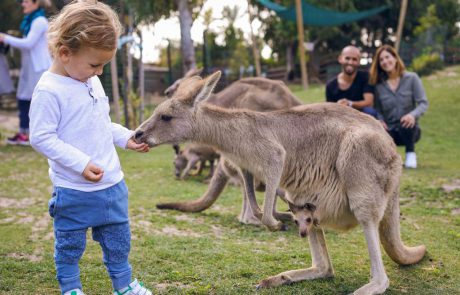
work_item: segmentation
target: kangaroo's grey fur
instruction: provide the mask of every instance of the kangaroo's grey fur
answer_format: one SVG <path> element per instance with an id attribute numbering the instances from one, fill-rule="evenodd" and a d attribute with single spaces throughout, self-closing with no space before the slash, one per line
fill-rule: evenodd
<path id="1" fill-rule="evenodd" d="M 312 268 L 287 271 L 262 281 L 259 287 L 270 287 L 303 280 L 333 276 L 333 269 L 329 258 L 322 228 L 329 227 L 340 229 L 348 229 L 360 224 L 364 231 L 371 263 L 371 281 L 357 290 L 354 294 L 381 294 L 388 288 L 389 281 L 384 269 L 380 248 L 380 239 L 389 257 L 400 264 L 413 264 L 422 259 L 425 253 L 425 246 L 407 247 L 401 242 L 399 219 L 399 181 L 402 163 L 392 139 L 378 122 L 369 116 L 348 108 L 332 103 L 324 103 L 295 107 L 288 110 L 264 113 L 245 110 L 229 110 L 203 103 L 209 96 L 220 77 L 220 71 L 204 79 L 195 76 L 182 83 L 174 97 L 158 106 L 151 117 L 136 130 L 135 138 L 140 142 L 146 142 L 152 147 L 160 144 L 190 141 L 216 146 L 223 156 L 265 182 L 266 188 L 262 221 L 269 229 L 278 229 L 280 224 L 273 216 L 276 188 L 280 187 L 286 190 L 288 200 L 299 207 L 308 202 L 316 206 L 315 214 L 322 227 L 309 232 L 309 241 L 312 254 Z"/>
<path id="2" fill-rule="evenodd" d="M 192 144 L 188 144 L 181 150 L 176 151 L 174 162 L 175 170 L 175 176 L 181 179 L 185 179 L 189 176 L 189 172 L 197 165 L 199 165 L 197 175 L 201 174 L 207 160 L 210 164 L 210 173 L 208 177 L 212 177 L 214 170 L 214 161 L 219 159 L 219 155 L 214 148 L 206 145 Z"/>
<path id="3" fill-rule="evenodd" d="M 286 85 L 281 81 L 257 77 L 255 78 L 245 78 L 237 81 L 231 84 L 226 88 L 218 93 L 210 95 L 206 102 L 225 108 L 246 109 L 258 111 L 270 111 L 286 109 L 302 104 L 292 93 Z M 245 182 L 250 186 L 251 179 L 243 180 L 243 174 L 252 179 L 252 176 L 242 172 L 240 168 L 231 163 L 227 158 L 221 157 L 210 181 L 207 191 L 199 199 L 191 201 L 162 203 L 156 205 L 158 209 L 172 209 L 187 212 L 200 212 L 207 209 L 216 201 L 230 179 L 238 179 L 244 190 L 242 208 L 239 217 L 239 221 L 246 224 L 261 224 L 260 215 L 253 211 L 249 203 L 253 203 L 253 206 L 257 206 L 253 190 L 245 187 Z M 184 78 L 177 81 L 166 91 L 170 97 L 177 91 L 182 82 L 186 81 L 194 72 L 189 72 Z M 280 220 L 291 220 L 291 214 L 274 212 L 275 217 Z M 284 193 L 278 189 L 278 196 L 284 198 Z M 263 185 L 259 185 L 255 187 L 259 190 L 263 190 Z M 256 182 L 260 183 L 260 181 L 256 179 Z"/>

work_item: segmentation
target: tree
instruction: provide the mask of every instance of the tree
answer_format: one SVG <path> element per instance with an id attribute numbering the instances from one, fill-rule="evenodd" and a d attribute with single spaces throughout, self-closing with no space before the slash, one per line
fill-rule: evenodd
<path id="1" fill-rule="evenodd" d="M 376 0 L 372 1 L 350 0 L 308 0 L 308 2 L 319 7 L 338 11 L 349 12 L 366 10 L 388 4 L 388 9 L 375 16 L 352 23 L 328 27 L 308 27 L 309 40 L 316 44 L 315 50 L 322 52 L 337 52 L 346 45 L 352 43 L 372 51 L 382 43 L 393 44 L 401 5 L 401 0 Z M 271 12 L 269 17 L 262 19 L 266 31 L 265 40 L 269 45 L 273 45 L 272 50 L 281 56 L 288 42 L 293 40 L 291 36 L 295 36 L 293 24 L 282 20 Z M 458 0 L 438 0 L 436 4 L 436 14 L 441 21 L 441 25 L 446 25 L 448 32 L 447 39 L 459 33 L 455 23 L 459 21 L 460 15 Z M 409 1 L 408 11 L 402 34 L 406 41 L 414 38 L 414 28 L 420 24 L 419 19 L 426 14 L 426 8 L 434 2 L 430 0 Z M 293 5 L 291 0 L 280 0 L 279 4 L 285 6 Z M 265 9 L 262 5 L 258 4 L 260 9 Z"/>
<path id="2" fill-rule="evenodd" d="M 142 22 L 147 23 L 152 23 L 157 21 L 162 17 L 169 17 L 173 15 L 178 11 L 181 30 L 181 47 L 183 66 L 183 71 L 185 72 L 192 68 L 196 67 L 195 51 L 194 48 L 190 30 L 193 23 L 193 12 L 192 7 L 200 8 L 203 3 L 203 0 L 195 0 L 191 1 L 187 0 L 161 1 L 149 0 L 150 1 L 136 0 L 125 0 L 133 9 L 138 23 Z"/>

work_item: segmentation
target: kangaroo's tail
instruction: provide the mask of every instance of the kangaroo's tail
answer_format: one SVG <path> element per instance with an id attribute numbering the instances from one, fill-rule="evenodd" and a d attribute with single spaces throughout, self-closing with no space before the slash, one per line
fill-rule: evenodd
<path id="1" fill-rule="evenodd" d="M 384 215 L 380 223 L 379 229 L 380 239 L 383 246 L 386 252 L 392 260 L 401 265 L 410 265 L 419 262 L 424 257 L 426 250 L 425 244 L 413 247 L 408 247 L 403 244 L 400 235 L 400 228 L 399 217 L 400 213 L 399 202 L 399 191 L 396 191 L 390 199 Z"/>
<path id="2" fill-rule="evenodd" d="M 176 210 L 184 212 L 200 212 L 205 210 L 211 206 L 217 199 L 225 187 L 229 179 L 229 178 L 222 169 L 221 165 L 217 165 L 216 170 L 212 176 L 210 184 L 206 193 L 197 200 L 182 202 L 160 203 L 155 206 L 159 209 L 169 209 Z"/>

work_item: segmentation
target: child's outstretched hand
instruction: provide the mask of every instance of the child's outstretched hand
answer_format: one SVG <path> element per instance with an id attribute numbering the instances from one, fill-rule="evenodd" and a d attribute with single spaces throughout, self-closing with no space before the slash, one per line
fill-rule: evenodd
<path id="1" fill-rule="evenodd" d="M 144 153 L 149 151 L 149 148 L 148 144 L 144 143 L 139 143 L 141 144 L 136 143 L 132 138 L 128 140 L 126 147 L 128 149 L 134 150 L 135 151 Z"/>
<path id="2" fill-rule="evenodd" d="M 92 182 L 97 182 L 101 180 L 103 176 L 104 172 L 103 169 L 97 166 L 91 162 L 89 162 L 85 168 L 82 174 L 85 179 Z"/>

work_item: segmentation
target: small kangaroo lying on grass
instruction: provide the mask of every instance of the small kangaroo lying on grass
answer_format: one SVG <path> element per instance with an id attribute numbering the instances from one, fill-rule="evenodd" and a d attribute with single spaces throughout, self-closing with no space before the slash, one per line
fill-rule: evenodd
<path id="1" fill-rule="evenodd" d="M 286 109 L 302 104 L 292 93 L 286 85 L 281 81 L 257 77 L 255 78 L 244 78 L 233 83 L 218 93 L 212 93 L 207 100 L 208 103 L 226 108 L 248 109 L 258 111 L 270 111 Z M 254 191 L 250 188 L 246 188 L 243 179 L 243 171 L 222 156 L 216 168 L 207 190 L 199 199 L 191 201 L 161 203 L 156 205 L 158 209 L 172 209 L 184 212 L 200 212 L 212 206 L 224 189 L 229 180 L 236 179 L 241 183 L 245 191 L 243 194 L 243 200 L 241 212 L 238 218 L 241 223 L 260 225 L 260 216 L 257 217 L 249 204 L 250 199 L 256 207 Z M 178 80 L 164 92 L 169 98 L 174 94 L 182 83 L 192 76 L 200 73 L 200 70 L 190 70 L 183 78 Z M 276 219 L 286 221 L 292 218 L 290 214 L 273 211 Z M 252 182 L 252 176 L 244 172 L 248 178 L 246 184 Z M 282 199 L 285 194 L 279 189 L 278 194 Z M 257 186 L 259 191 L 262 191 L 263 186 Z M 260 180 L 255 180 L 260 183 Z"/>
<path id="2" fill-rule="evenodd" d="M 286 190 L 286 198 L 297 207 L 309 202 L 316 206 L 315 215 L 321 224 L 321 228 L 312 227 L 308 237 L 312 254 L 312 268 L 288 271 L 266 279 L 260 283 L 259 287 L 271 287 L 299 281 L 333 276 L 333 269 L 329 258 L 322 228 L 326 227 L 345 230 L 361 224 L 366 239 L 371 263 L 371 281 L 357 290 L 353 294 L 381 294 L 388 288 L 389 282 L 383 265 L 380 242 L 391 259 L 400 264 L 405 265 L 416 263 L 422 259 L 426 251 L 425 246 L 406 247 L 401 240 L 399 218 L 399 181 L 402 163 L 392 139 L 377 120 L 360 112 L 332 103 L 324 103 L 300 106 L 287 110 L 263 113 L 246 110 L 228 110 L 205 103 L 220 77 L 220 71 L 204 79 L 192 77 L 182 83 L 173 97 L 158 106 L 151 117 L 138 127 L 135 133 L 135 139 L 152 147 L 162 144 L 170 144 L 189 141 L 216 146 L 223 156 L 252 174 L 266 184 L 265 198 L 261 220 L 269 229 L 278 230 L 281 224 L 273 216 L 276 189 L 280 187 Z M 261 213 L 250 203 L 254 212 Z"/>
<path id="3" fill-rule="evenodd" d="M 175 175 L 177 178 L 184 179 L 188 177 L 190 170 L 194 169 L 199 164 L 198 170 L 196 174 L 200 175 L 205 165 L 207 160 L 210 164 L 210 172 L 207 178 L 213 177 L 214 169 L 214 161 L 219 158 L 219 154 L 210 146 L 193 144 L 189 144 L 182 150 L 175 146 L 176 155 L 174 161 L 175 171 Z"/>

